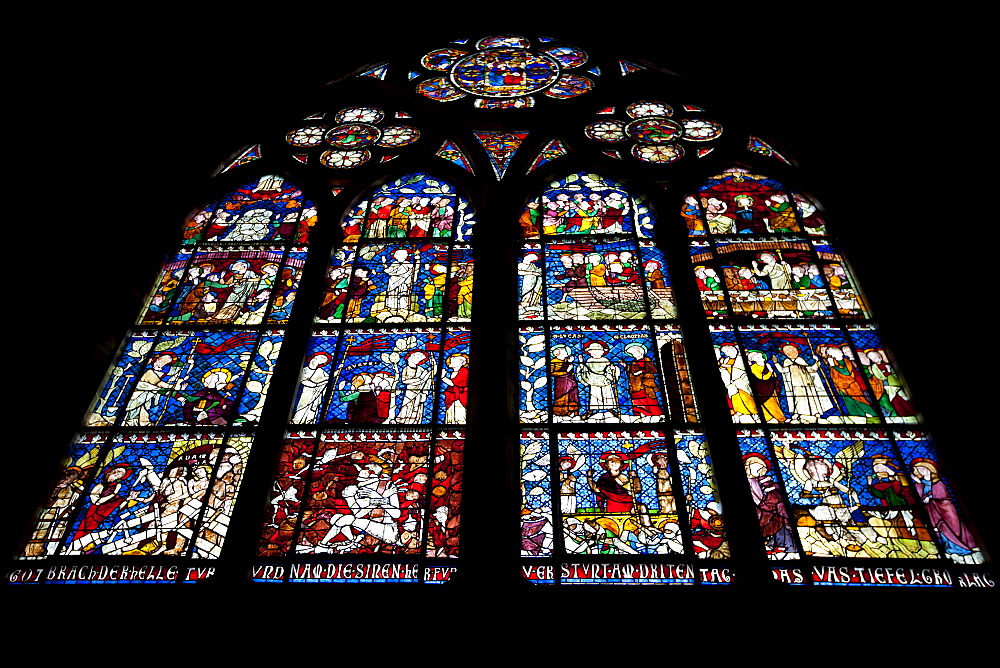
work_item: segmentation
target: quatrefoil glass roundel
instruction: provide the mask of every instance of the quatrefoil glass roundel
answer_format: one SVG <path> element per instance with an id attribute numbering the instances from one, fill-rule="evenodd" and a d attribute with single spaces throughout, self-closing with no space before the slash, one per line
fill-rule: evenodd
<path id="1" fill-rule="evenodd" d="M 334 127 L 326 134 L 325 140 L 331 145 L 343 148 L 352 148 L 370 145 L 379 139 L 381 133 L 376 127 L 363 123 L 353 123 Z"/>
<path id="2" fill-rule="evenodd" d="M 640 119 L 629 123 L 626 127 L 626 133 L 632 138 L 638 141 L 649 144 L 664 144 L 679 139 L 683 131 L 681 125 L 668 119 L 652 117 Z"/>
<path id="3" fill-rule="evenodd" d="M 336 168 L 349 168 L 357 166 L 367 161 L 371 155 L 369 151 L 363 149 L 344 151 L 340 150 L 330 151 L 325 151 L 320 157 L 320 163 L 327 167 Z"/>
<path id="4" fill-rule="evenodd" d="M 301 128 L 291 132 L 286 135 L 286 141 L 290 144 L 297 147 L 309 147 L 316 146 L 322 143 L 323 136 L 329 129 L 325 126 L 312 126 Z"/>
<path id="5" fill-rule="evenodd" d="M 612 120 L 601 121 L 590 124 L 585 129 L 586 136 L 597 141 L 608 142 L 619 142 L 626 139 L 624 132 L 624 124 L 618 121 Z"/>
<path id="6" fill-rule="evenodd" d="M 384 116 L 384 112 L 378 108 L 366 107 L 351 107 L 339 111 L 335 116 L 335 120 L 340 123 L 352 123 L 357 122 L 373 124 L 382 120 Z"/>

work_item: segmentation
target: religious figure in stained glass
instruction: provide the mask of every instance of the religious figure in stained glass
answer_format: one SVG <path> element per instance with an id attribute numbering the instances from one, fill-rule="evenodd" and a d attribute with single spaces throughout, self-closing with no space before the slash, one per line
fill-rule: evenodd
<path id="1" fill-rule="evenodd" d="M 262 336 L 251 332 L 199 331 L 177 331 L 161 337 L 141 333 L 130 339 L 100 394 L 88 421 L 90 426 L 108 426 L 118 421 L 125 426 L 182 425 L 222 425 L 256 421 L 270 379 L 273 363 L 281 348 L 281 334 Z"/>
<path id="2" fill-rule="evenodd" d="M 315 204 L 303 198 L 301 190 L 286 183 L 282 176 L 263 176 L 255 183 L 246 184 L 223 199 L 199 211 L 186 222 L 183 233 L 184 244 L 194 245 L 200 242 L 255 242 L 273 240 L 293 241 L 306 244 L 310 228 L 315 224 L 316 216 Z"/>
<path id="3" fill-rule="evenodd" d="M 347 432 L 325 432 L 318 434 L 299 432 L 287 438 L 272 496 L 270 515 L 262 534 L 261 555 L 275 556 L 293 551 L 300 554 L 420 554 L 445 557 L 457 555 L 463 440 L 452 434 L 378 432 L 364 435 Z"/>
<path id="4" fill-rule="evenodd" d="M 134 434 L 113 439 L 101 465 L 93 468 L 89 477 L 77 466 L 68 469 L 25 552 L 27 557 L 61 554 L 149 555 L 217 557 L 224 539 L 250 444 L 250 437 L 211 438 L 195 435 Z M 87 476 L 89 484 L 80 485 Z"/>
<path id="5" fill-rule="evenodd" d="M 825 222 L 816 212 L 816 205 L 802 194 L 788 190 L 779 182 L 766 176 L 751 174 L 746 168 L 732 168 L 709 179 L 696 194 L 686 198 L 681 214 L 692 236 L 704 235 L 706 231 L 714 235 L 749 234 L 778 234 L 805 233 L 811 235 L 826 234 Z"/>

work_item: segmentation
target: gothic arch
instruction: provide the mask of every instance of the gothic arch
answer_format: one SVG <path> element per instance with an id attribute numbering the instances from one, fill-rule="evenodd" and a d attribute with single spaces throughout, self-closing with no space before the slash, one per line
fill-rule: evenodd
<path id="1" fill-rule="evenodd" d="M 676 222 L 674 218 L 674 212 L 681 207 L 666 207 L 663 202 L 674 202 L 679 203 L 683 201 L 683 195 L 691 190 L 686 186 L 700 183 L 701 176 L 691 176 L 696 173 L 706 175 L 720 173 L 725 170 L 719 170 L 706 168 L 702 169 L 700 165 L 722 164 L 723 160 L 729 160 L 724 151 L 718 151 L 715 156 L 707 154 L 703 159 L 705 163 L 698 163 L 697 167 L 691 166 L 687 171 L 678 169 L 671 173 L 669 165 L 658 165 L 656 169 L 663 168 L 663 172 L 654 172 L 652 168 L 635 163 L 627 163 L 628 155 L 624 154 L 618 158 L 602 157 L 591 148 L 590 154 L 580 158 L 579 164 L 599 164 L 604 163 L 600 169 L 594 170 L 600 173 L 614 173 L 619 172 L 626 175 L 635 174 L 632 178 L 633 182 L 642 184 L 642 188 L 646 191 L 654 202 L 659 202 L 658 213 L 660 231 L 667 234 L 660 234 L 672 242 L 680 236 L 677 232 Z M 514 200 L 522 196 L 523 191 L 530 188 L 520 186 L 535 181 L 543 181 L 540 178 L 536 179 L 540 174 L 570 172 L 576 171 L 568 166 L 577 159 L 573 157 L 565 158 L 553 158 L 553 165 L 548 165 L 525 176 L 514 173 L 513 168 L 504 177 L 507 181 L 501 179 L 491 180 L 494 176 L 483 168 L 488 166 L 481 154 L 475 162 L 478 168 L 478 172 L 474 178 L 460 167 L 456 166 L 444 167 L 444 163 L 440 161 L 441 170 L 430 169 L 429 171 L 444 173 L 450 170 L 452 174 L 448 176 L 450 181 L 457 184 L 460 190 L 463 186 L 470 195 L 478 200 L 474 202 L 478 211 L 482 212 L 484 216 L 492 216 L 490 223 L 498 223 L 501 216 L 486 211 L 488 203 L 503 202 L 503 206 L 509 210 L 515 209 Z M 787 418 L 790 405 L 797 403 L 798 397 L 792 396 L 787 391 L 773 395 L 762 394 L 762 390 L 752 388 L 746 393 L 753 402 L 757 411 L 758 421 L 753 423 L 756 427 L 760 425 L 763 436 L 738 436 L 730 429 L 725 437 L 734 442 L 739 438 L 763 439 L 759 444 L 755 442 L 744 448 L 743 457 L 754 455 L 760 455 L 761 460 L 767 460 L 760 464 L 773 473 L 779 466 L 779 460 L 788 461 L 788 472 L 796 471 L 796 465 L 792 463 L 795 458 L 790 456 L 783 459 L 781 447 L 793 447 L 784 445 L 780 438 L 793 439 L 791 436 L 785 437 L 782 431 L 773 425 L 768 423 L 768 417 L 777 414 L 771 409 L 766 414 L 759 412 L 762 407 L 773 400 L 777 403 L 770 406 L 779 408 Z M 367 192 L 368 188 L 364 184 L 384 179 L 386 183 L 398 178 L 385 176 L 384 168 L 370 169 L 366 167 L 367 171 L 358 171 L 359 177 L 351 183 L 341 184 L 332 182 L 351 181 L 347 172 L 330 172 L 329 178 L 323 179 L 328 174 L 321 171 L 312 170 L 313 176 L 305 176 L 300 180 L 304 183 L 309 182 L 313 188 L 306 188 L 318 193 L 322 190 L 324 194 L 321 198 L 317 193 L 316 199 L 319 203 L 320 217 L 330 221 L 341 218 L 339 214 L 349 212 L 352 207 L 345 207 L 341 202 L 341 197 L 355 196 L 356 199 L 361 197 L 363 192 Z M 891 415 L 887 412 L 893 410 L 899 415 L 899 408 L 889 408 L 893 405 L 891 398 L 886 406 L 881 409 L 877 408 L 880 398 L 876 389 L 875 379 L 883 382 L 883 389 L 891 384 L 878 379 L 876 371 L 872 370 L 873 375 L 867 378 L 858 377 L 857 385 L 864 395 L 869 406 L 873 411 L 872 415 L 865 414 L 865 418 L 869 417 L 877 418 L 879 427 L 885 427 L 891 435 L 887 437 L 891 444 L 888 448 L 893 452 L 889 462 L 886 466 L 896 472 L 895 475 L 902 475 L 900 471 L 910 465 L 916 459 L 933 459 L 933 456 L 929 456 L 916 445 L 910 446 L 900 441 L 908 442 L 909 437 L 903 435 L 902 428 L 890 420 Z M 734 341 L 739 352 L 747 373 L 752 374 L 753 363 L 750 358 L 750 353 L 753 345 L 760 345 L 760 337 L 755 334 L 747 334 L 750 330 L 744 331 L 741 327 L 752 327 L 750 321 L 739 321 L 732 319 L 738 317 L 732 312 L 728 313 L 730 320 L 722 323 L 716 317 L 721 309 L 706 309 L 714 312 L 710 314 L 705 313 L 705 318 L 690 316 L 684 316 L 684 323 L 685 333 L 690 336 L 693 330 L 705 326 L 710 326 L 714 324 L 730 328 L 728 331 L 733 333 L 739 341 Z M 814 315 L 823 311 L 829 311 L 831 317 L 836 317 L 832 312 L 843 310 L 837 303 L 837 297 L 829 297 L 826 301 L 826 307 L 820 308 L 822 299 L 804 300 L 798 300 L 801 304 L 797 303 L 795 308 L 784 310 L 793 312 L 796 317 L 792 317 L 795 327 L 789 326 L 785 328 L 784 323 L 773 324 L 768 318 L 763 318 L 767 325 L 772 325 L 768 331 L 771 335 L 780 331 L 786 333 L 790 337 L 799 337 L 807 340 L 809 336 L 801 334 L 810 326 L 816 324 L 825 325 L 826 321 L 813 321 Z M 889 525 L 878 525 L 887 532 L 896 531 L 892 522 L 901 517 L 911 533 L 918 534 L 920 529 L 912 522 L 912 517 L 917 517 L 926 512 L 913 502 L 908 502 L 904 504 L 897 503 L 898 508 L 889 503 L 890 511 L 882 511 L 877 508 L 868 508 L 861 513 L 868 512 L 867 526 L 872 527 L 871 536 L 881 536 L 878 529 L 870 519 L 879 514 L 894 514 L 892 518 L 886 520 Z M 754 173 L 771 174 L 777 174 L 779 179 L 787 184 L 794 183 L 793 171 L 773 158 L 768 156 L 748 155 L 741 158 L 754 166 Z M 852 350 L 853 354 L 857 356 L 859 352 L 882 348 L 879 341 L 877 346 L 866 339 L 867 343 L 861 342 L 852 330 L 847 329 L 848 325 L 838 320 L 834 327 L 839 327 L 839 337 L 835 342 L 832 334 L 818 344 L 822 346 L 830 346 L 834 343 L 842 343 Z M 677 249 L 675 248 L 669 262 L 678 284 L 678 292 L 686 292 L 685 296 L 679 298 L 689 310 L 693 303 L 697 309 L 699 306 L 698 293 L 704 291 L 698 291 L 694 281 L 691 276 L 680 277 L 676 275 L 686 267 L 677 261 Z M 706 379 L 699 387 L 698 392 L 699 400 L 703 404 L 719 399 L 720 392 L 720 382 L 713 379 L 708 381 L 709 375 L 704 372 L 705 366 L 710 366 L 712 362 L 706 363 L 703 358 L 700 363 L 703 371 L 699 374 L 697 368 L 699 362 L 694 362 L 695 376 Z M 394 168 L 398 165 L 398 169 L 391 172 L 395 174 L 409 173 L 418 168 L 422 170 L 425 165 L 438 159 L 434 157 L 432 153 L 426 153 L 421 156 L 410 154 L 409 156 L 401 154 L 398 163 L 387 164 L 386 167 Z M 275 141 L 270 144 L 264 144 L 264 157 L 258 159 L 262 169 L 266 165 L 267 169 L 263 171 L 294 175 L 298 173 L 306 175 L 310 170 L 294 164 L 284 168 L 284 171 L 272 170 L 271 165 L 279 162 L 277 158 L 268 155 L 268 150 L 275 148 Z M 832 522 L 829 526 L 845 527 L 847 521 L 841 517 L 839 526 L 834 520 L 817 518 L 816 514 L 811 510 L 809 504 L 799 504 L 803 508 L 786 509 L 786 514 L 790 518 L 795 513 L 799 513 L 796 517 L 806 520 L 819 521 L 821 526 L 823 521 Z M 223 180 L 231 178 L 235 181 L 245 181 L 247 174 L 259 174 L 253 160 L 249 162 L 232 168 L 232 174 L 224 173 L 218 178 Z M 732 486 L 725 492 L 728 505 L 733 498 L 732 504 L 744 507 L 741 521 L 745 520 L 748 514 L 746 507 L 748 505 L 745 498 L 741 501 L 739 487 Z M 285 379 L 283 385 L 286 396 L 286 403 L 294 400 L 289 393 L 294 385 L 292 378 L 298 370 L 294 368 L 294 364 L 286 363 Z M 582 107 L 577 100 L 571 103 L 576 104 L 574 113 L 568 115 L 580 127 L 594 115 L 592 111 L 582 112 Z M 835 399 L 839 402 L 840 412 L 839 417 L 846 417 L 850 415 L 850 411 L 844 403 L 843 397 L 848 395 L 836 395 L 836 388 L 831 389 L 828 385 L 826 391 L 829 399 Z M 721 330 L 701 329 L 697 334 L 702 340 L 698 345 L 701 349 L 701 355 L 705 352 L 706 348 L 711 348 L 713 342 L 709 341 L 706 347 L 706 340 L 712 336 L 712 332 Z M 858 440 L 852 436 L 843 438 L 845 445 L 829 452 L 827 459 L 834 460 L 844 452 L 848 446 Z M 312 279 L 313 300 L 314 304 L 322 300 L 319 274 L 314 272 Z M 515 119 L 516 110 L 502 111 L 509 116 L 504 117 L 504 123 L 500 123 L 505 129 L 514 130 L 520 129 L 519 125 L 513 120 L 507 123 L 507 119 Z M 721 301 L 730 305 L 726 308 L 731 308 L 735 302 L 731 299 L 730 291 L 735 292 L 735 288 L 723 288 L 718 291 L 723 293 Z M 763 307 L 755 310 L 743 311 L 739 317 L 751 318 L 761 314 L 767 315 L 769 310 Z M 929 549 L 920 548 L 924 550 L 919 554 L 918 561 L 930 564 L 934 553 Z M 309 329 L 310 325 L 306 316 L 298 323 L 292 323 L 289 327 L 297 327 L 300 333 Z M 658 180 L 669 180 L 665 193 L 656 192 L 652 184 Z M 324 247 L 338 234 L 331 231 L 335 227 L 327 223 L 325 232 L 326 240 Z M 567 144 L 587 145 L 576 128 L 577 135 L 571 140 L 567 140 Z M 881 446 L 875 445 L 864 450 L 870 460 L 872 454 L 881 454 Z M 922 535 L 915 538 L 902 538 L 898 540 L 913 540 L 924 543 L 934 543 L 933 539 Z M 884 554 L 878 553 L 867 556 L 878 559 L 893 559 L 897 558 L 895 554 Z M 523 153 L 519 155 L 515 152 L 515 163 L 520 160 L 519 167 L 523 167 L 526 163 L 530 162 L 530 158 L 523 158 Z M 934 524 L 936 520 L 932 517 L 925 514 L 922 521 L 925 527 Z M 959 575 L 971 573 L 975 570 L 967 563 L 970 568 L 959 568 L 954 572 Z M 860 460 L 860 455 L 854 456 L 860 451 L 852 451 L 840 458 Z M 340 194 L 334 195 L 326 195 L 330 188 L 338 188 L 343 186 L 344 190 Z M 790 480 L 798 478 L 791 477 L 784 480 L 783 484 L 786 494 L 789 487 L 795 485 Z M 544 138 L 532 137 L 535 146 L 543 146 L 548 136 Z M 710 425 L 709 429 L 714 429 L 717 434 L 729 429 L 727 425 L 725 429 L 719 425 Z M 467 141 L 463 148 L 468 152 L 472 152 L 475 147 L 471 141 Z M 862 394 L 854 394 L 849 397 L 856 407 Z M 429 103 L 421 99 L 419 104 L 415 108 L 430 109 Z M 843 554 L 834 554 L 833 557 L 847 560 L 851 555 L 846 554 L 846 547 Z M 272 439 L 280 428 L 272 424 L 269 434 Z M 757 289 L 774 292 L 783 288 L 770 285 L 766 288 Z M 500 282 L 509 286 L 511 276 L 508 274 L 503 276 Z M 720 349 L 729 342 L 719 339 L 713 343 Z M 800 411 L 795 411 L 799 416 L 797 424 L 806 425 L 814 423 L 802 422 L 800 417 L 805 414 Z M 806 565 L 822 565 L 823 562 L 815 560 L 811 561 L 805 560 Z M 947 552 L 947 547 L 938 543 L 938 553 Z M 245 498 L 243 506 L 248 508 L 259 502 L 250 501 L 249 504 Z M 559 160 L 565 160 L 566 167 L 556 167 L 555 163 Z M 772 160 L 773 167 L 765 169 L 763 166 L 767 160 Z M 428 127 L 435 124 L 439 129 L 443 125 L 436 120 L 432 123 L 428 120 Z M 846 545 L 855 546 L 860 546 L 864 543 L 847 541 Z M 843 529 L 849 533 L 853 531 L 860 535 L 864 535 L 863 531 L 851 529 Z M 878 542 L 877 538 L 865 536 L 868 542 Z M 669 179 L 657 179 L 658 174 L 669 175 Z M 857 494 L 871 493 L 871 490 L 856 490 Z M 731 469 L 727 484 L 734 482 Z M 903 453 L 908 448 L 913 451 L 912 456 Z M 801 539 L 800 535 L 798 549 L 800 553 L 804 551 L 801 546 Z M 727 145 L 727 151 L 732 149 L 736 146 L 731 143 Z M 820 360 L 810 357 L 809 365 Z M 304 350 L 305 343 L 300 341 L 299 346 L 300 350 Z M 703 576 L 697 574 L 692 576 L 693 581 Z M 402 94 L 394 93 L 396 99 L 402 99 Z M 469 131 L 464 131 L 465 139 L 469 140 Z M 443 136 L 440 132 L 435 137 L 435 142 Z M 253 533 L 253 529 L 244 530 L 244 534 Z M 519 194 L 510 194 L 513 189 L 519 190 Z M 136 426 L 140 426 L 141 420 L 136 417 Z M 522 150 L 527 151 L 529 144 L 525 143 Z M 390 106 L 388 102 L 378 102 L 384 106 Z M 752 340 L 744 340 L 748 336 L 757 337 Z M 508 432 L 514 423 L 507 423 Z M 435 146 L 424 146 L 429 150 L 433 150 Z M 759 299 L 755 302 L 763 303 L 766 299 Z M 364 99 L 360 97 L 352 97 L 351 100 Z M 880 442 L 878 438 L 868 440 L 875 442 Z M 494 120 L 502 117 L 498 115 L 493 115 Z M 874 506 L 879 504 L 872 502 L 867 506 Z M 749 405 L 748 401 L 744 399 L 742 404 Z M 259 479 L 265 479 L 266 475 L 261 474 Z M 713 382 L 717 385 L 714 389 L 710 386 Z M 392 99 L 393 95 L 389 95 L 384 99 Z M 787 173 L 789 177 L 787 181 L 783 172 Z M 507 220 L 505 224 L 510 225 L 512 221 Z M 722 261 L 717 257 L 711 261 Z M 817 308 L 806 308 L 806 306 L 817 306 Z M 776 354 L 781 351 L 767 351 Z M 767 453 L 760 452 L 761 449 L 766 449 Z M 864 552 L 866 548 L 862 546 L 860 551 Z M 397 80 L 393 85 L 401 85 Z M 714 374 L 719 369 L 711 369 Z M 733 468 L 732 461 L 727 466 Z M 830 497 L 819 495 L 821 499 Z M 831 530 L 827 530 L 827 533 L 836 533 Z M 510 186 L 506 184 L 517 184 L 517 186 Z M 712 243 L 718 240 L 712 237 Z M 259 272 L 251 267 L 255 274 Z M 837 504 L 827 503 L 831 507 Z M 626 559 L 619 563 L 628 563 Z M 852 563 L 844 561 L 835 563 Z M 817 530 L 812 530 L 816 533 L 822 533 Z M 823 539 L 828 542 L 834 539 Z M 757 173 L 757 165 L 761 166 Z M 362 323 L 354 323 L 360 327 Z M 735 396 L 727 392 L 727 396 Z M 329 113 L 336 111 L 331 108 Z M 602 82 L 607 79 L 597 79 Z M 583 155 L 582 149 L 578 155 Z M 724 232 L 718 232 L 717 237 Z M 157 331 L 167 332 L 167 329 Z M 206 368 L 206 373 L 212 370 Z M 752 480 L 749 487 L 753 487 Z M 858 518 L 851 518 L 857 522 Z M 632 100 L 623 100 L 627 103 Z M 267 307 L 273 309 L 274 305 Z M 245 521 L 252 523 L 251 519 Z M 882 395 L 887 397 L 887 392 Z M 304 281 L 309 280 L 305 276 Z M 716 438 L 713 436 L 713 444 Z M 805 470 L 804 465 L 800 469 Z M 771 537 L 775 534 L 767 534 Z M 664 559 L 662 563 L 668 563 Z M 623 363 L 620 367 L 625 368 Z M 764 230 L 771 232 L 775 230 Z M 244 514 L 249 516 L 250 512 Z M 925 478 L 926 481 L 932 478 Z M 795 542 L 793 539 L 788 542 Z M 718 157 L 718 162 L 714 162 Z M 483 183 L 482 187 L 477 187 Z M 477 257 L 477 261 L 482 258 Z M 686 283 L 686 288 L 682 289 Z M 473 359 L 473 364 L 477 363 Z M 857 415 L 853 417 L 863 417 Z M 179 540 L 175 538 L 175 543 Z M 585 114 L 588 118 L 584 119 Z M 828 366 L 834 366 L 828 363 Z M 218 345 L 214 343 L 210 345 Z M 277 419 L 277 411 L 275 415 Z M 909 517 L 906 513 L 910 513 Z"/>

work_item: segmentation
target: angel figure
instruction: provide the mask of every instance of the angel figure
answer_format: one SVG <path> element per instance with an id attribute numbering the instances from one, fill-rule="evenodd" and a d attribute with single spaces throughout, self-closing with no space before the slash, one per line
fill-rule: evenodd
<path id="1" fill-rule="evenodd" d="M 775 453 L 788 465 L 788 469 L 802 486 L 801 497 L 806 503 L 815 502 L 808 509 L 809 518 L 804 524 L 801 517 L 798 522 L 803 543 L 815 554 L 830 556 L 851 556 L 863 550 L 872 556 L 882 556 L 874 543 L 887 543 L 868 524 L 867 517 L 860 511 L 857 492 L 850 487 L 853 466 L 865 456 L 864 442 L 859 440 L 848 445 L 830 459 L 812 453 L 801 447 L 775 446 Z"/>

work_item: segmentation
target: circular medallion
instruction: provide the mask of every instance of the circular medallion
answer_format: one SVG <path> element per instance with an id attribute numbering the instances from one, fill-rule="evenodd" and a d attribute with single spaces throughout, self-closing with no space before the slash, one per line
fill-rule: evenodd
<path id="1" fill-rule="evenodd" d="M 664 144 L 660 145 L 634 145 L 632 149 L 632 155 L 639 160 L 651 163 L 662 164 L 674 162 L 682 158 L 684 154 L 683 148 L 675 144 Z"/>
<path id="2" fill-rule="evenodd" d="M 684 139 L 691 141 L 709 141 L 714 139 L 721 135 L 723 129 L 721 125 L 713 121 L 705 119 L 686 119 L 681 122 L 684 129 Z"/>
<path id="3" fill-rule="evenodd" d="M 343 148 L 352 148 L 369 145 L 376 141 L 380 135 L 379 130 L 373 126 L 363 123 L 353 123 L 337 126 L 328 131 L 325 138 L 328 143 L 335 146 Z"/>
<path id="4" fill-rule="evenodd" d="M 543 53 L 551 56 L 557 60 L 564 68 L 575 68 L 583 65 L 587 59 L 586 53 L 581 50 L 571 47 L 563 46 L 561 47 L 556 47 L 544 50 Z"/>
<path id="5" fill-rule="evenodd" d="M 660 102 L 654 101 L 642 101 L 631 104 L 627 107 L 626 112 L 631 118 L 640 118 L 654 116 L 666 117 L 672 115 L 673 111 L 670 106 Z"/>
<path id="6" fill-rule="evenodd" d="M 604 142 L 619 142 L 625 140 L 624 130 L 624 126 L 621 122 L 612 120 L 601 121 L 590 124 L 585 129 L 586 136 L 594 140 Z"/>
<path id="7" fill-rule="evenodd" d="M 451 81 L 458 88 L 465 92 L 489 98 L 506 98 L 523 96 L 539 90 L 553 83 L 559 76 L 559 63 L 553 58 L 543 54 L 534 54 L 524 49 L 506 47 L 485 50 L 468 56 L 457 62 L 451 73 Z"/>
<path id="8" fill-rule="evenodd" d="M 521 36 L 513 35 L 501 35 L 483 38 L 476 43 L 477 50 L 482 50 L 490 48 L 504 47 L 527 48 L 530 46 L 529 40 Z"/>
<path id="9" fill-rule="evenodd" d="M 638 141 L 649 144 L 663 144 L 679 139 L 683 132 L 681 125 L 665 118 L 654 117 L 652 118 L 644 118 L 631 122 L 626 127 L 626 132 L 629 136 Z"/>
<path id="10" fill-rule="evenodd" d="M 325 126 L 311 126 L 300 128 L 287 134 L 286 141 L 293 146 L 302 147 L 309 147 L 319 145 L 322 141 L 323 136 L 328 128 Z"/>
<path id="11" fill-rule="evenodd" d="M 594 87 L 594 83 L 589 79 L 585 77 L 567 74 L 564 74 L 547 90 L 543 93 L 551 97 L 564 99 L 574 97 L 587 92 Z"/>
<path id="12" fill-rule="evenodd" d="M 335 116 L 335 120 L 339 123 L 377 123 L 384 117 L 384 113 L 379 108 L 363 107 L 351 107 L 339 111 Z"/>
<path id="13" fill-rule="evenodd" d="M 382 135 L 377 144 L 384 147 L 396 147 L 408 145 L 416 141 L 419 137 L 419 132 L 416 128 L 408 126 L 390 126 L 383 130 Z"/>
<path id="14" fill-rule="evenodd" d="M 370 158 L 370 153 L 366 149 L 348 151 L 336 150 L 326 151 L 321 154 L 320 159 L 320 163 L 327 167 L 334 168 L 348 168 L 355 167 L 364 163 Z"/>
<path id="15" fill-rule="evenodd" d="M 451 84 L 449 80 L 443 77 L 439 77 L 422 82 L 417 85 L 416 90 L 420 95 L 439 101 L 450 101 L 460 99 L 467 95 Z"/>
<path id="16" fill-rule="evenodd" d="M 423 56 L 421 63 L 426 69 L 440 71 L 446 71 L 456 62 L 469 52 L 456 49 L 446 48 L 432 51 Z"/>

